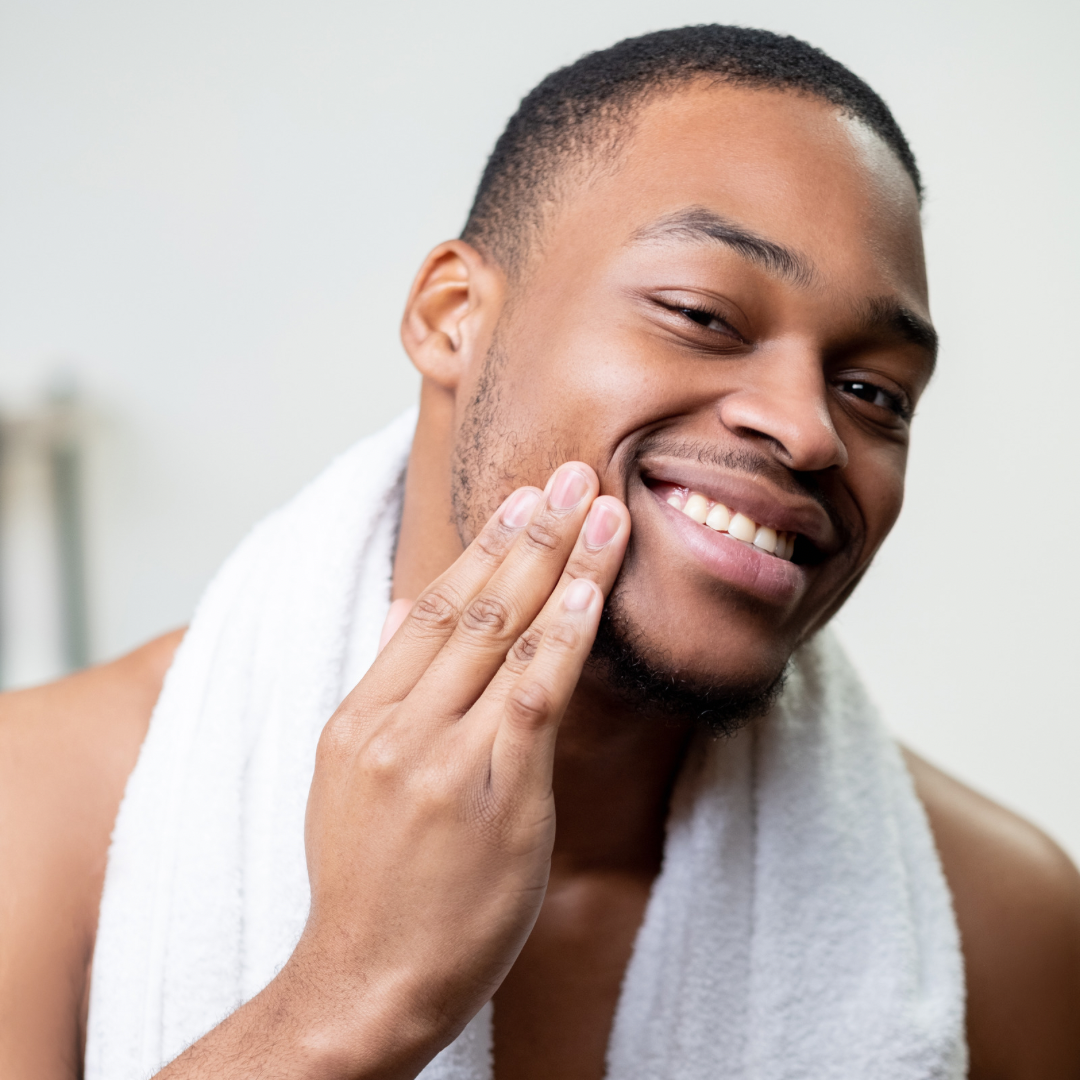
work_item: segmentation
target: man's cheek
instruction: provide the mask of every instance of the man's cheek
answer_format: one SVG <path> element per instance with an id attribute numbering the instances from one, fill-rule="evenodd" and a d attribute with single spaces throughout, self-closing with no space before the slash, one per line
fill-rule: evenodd
<path id="1" fill-rule="evenodd" d="M 904 479 L 902 471 L 891 470 L 867 484 L 862 500 L 867 531 L 867 541 L 874 552 L 884 541 L 896 523 L 903 505 L 904 491 Z"/>

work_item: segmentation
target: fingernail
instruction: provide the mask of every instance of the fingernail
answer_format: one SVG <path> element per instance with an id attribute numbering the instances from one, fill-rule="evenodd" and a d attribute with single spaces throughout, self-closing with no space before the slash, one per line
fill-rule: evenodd
<path id="1" fill-rule="evenodd" d="M 528 523 L 540 498 L 540 493 L 530 488 L 524 488 L 515 492 L 510 498 L 504 507 L 501 517 L 502 524 L 509 528 L 520 528 Z"/>
<path id="2" fill-rule="evenodd" d="M 567 510 L 577 506 L 589 491 L 589 480 L 578 470 L 571 468 L 564 468 L 557 473 L 549 499 L 550 505 L 556 509 Z"/>
<path id="3" fill-rule="evenodd" d="M 585 540 L 588 547 L 597 549 L 607 545 L 614 537 L 619 529 L 620 517 L 610 505 L 599 501 L 593 505 L 587 518 L 585 529 Z"/>
<path id="4" fill-rule="evenodd" d="M 580 578 L 570 583 L 563 596 L 563 606 L 569 611 L 580 611 L 585 609 L 589 606 L 595 592 L 595 587 L 588 579 Z"/>

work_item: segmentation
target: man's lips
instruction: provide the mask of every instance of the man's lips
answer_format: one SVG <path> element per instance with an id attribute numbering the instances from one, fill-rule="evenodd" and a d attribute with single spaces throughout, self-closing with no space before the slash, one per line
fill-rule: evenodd
<path id="1" fill-rule="evenodd" d="M 674 538 L 709 575 L 757 599 L 773 605 L 789 605 L 804 591 L 807 584 L 807 569 L 756 548 L 750 544 L 696 522 L 666 502 L 657 491 L 646 489 L 652 503 L 659 513 L 661 529 L 672 532 Z"/>
<path id="2" fill-rule="evenodd" d="M 723 504 L 734 514 L 741 513 L 761 526 L 766 526 L 777 532 L 793 533 L 806 539 L 821 557 L 837 553 L 843 545 L 843 538 L 823 507 L 807 495 L 784 491 L 767 479 L 746 474 L 719 470 L 696 461 L 679 458 L 650 457 L 641 460 L 642 476 L 649 488 L 665 485 L 698 493 L 712 502 Z"/>

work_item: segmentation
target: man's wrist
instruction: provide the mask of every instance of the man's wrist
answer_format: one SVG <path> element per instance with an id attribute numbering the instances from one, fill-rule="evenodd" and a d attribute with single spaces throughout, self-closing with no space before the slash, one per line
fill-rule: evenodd
<path id="1" fill-rule="evenodd" d="M 360 980 L 327 987 L 325 973 L 329 965 L 322 965 L 323 971 L 312 972 L 304 962 L 291 960 L 263 993 L 268 995 L 267 1017 L 272 1025 L 284 1024 L 290 1052 L 301 1066 L 300 1075 L 327 1080 L 411 1080 L 457 1033 L 434 1010 L 421 1006 L 403 978 L 392 980 L 392 985 L 377 985 Z"/>

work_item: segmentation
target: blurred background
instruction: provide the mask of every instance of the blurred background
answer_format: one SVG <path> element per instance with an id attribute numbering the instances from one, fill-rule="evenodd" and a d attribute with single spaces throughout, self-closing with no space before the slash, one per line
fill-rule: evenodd
<path id="1" fill-rule="evenodd" d="M 925 217 L 934 314 L 944 341 L 941 368 L 916 421 L 907 505 L 893 537 L 837 622 L 894 731 L 929 758 L 1041 824 L 1080 859 L 1080 708 L 1072 692 L 1080 575 L 1071 563 L 1080 523 L 1076 492 L 1080 348 L 1075 322 L 1080 284 L 1080 78 L 1075 61 L 1080 5 L 1062 0 L 816 0 L 579 0 L 447 2 L 0 0 L 0 679 L 20 687 L 117 654 L 187 619 L 215 567 L 257 519 L 288 497 L 336 453 L 391 418 L 415 398 L 417 382 L 397 339 L 398 316 L 413 273 L 429 247 L 459 232 L 488 151 L 520 97 L 548 71 L 629 34 L 700 21 L 732 22 L 796 34 L 824 48 L 868 80 L 888 101 L 917 152 L 928 189 Z"/>

